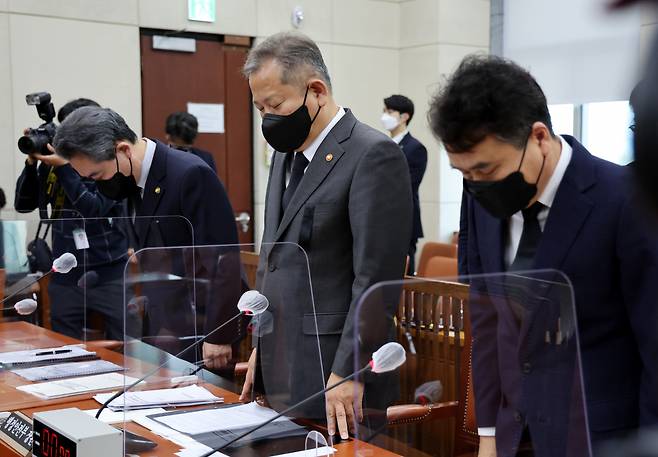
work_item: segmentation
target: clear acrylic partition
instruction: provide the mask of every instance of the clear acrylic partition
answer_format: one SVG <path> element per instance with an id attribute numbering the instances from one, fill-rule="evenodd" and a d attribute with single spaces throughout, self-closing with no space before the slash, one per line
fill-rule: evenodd
<path id="1" fill-rule="evenodd" d="M 406 363 L 393 372 L 377 374 L 368 372 L 358 378 L 365 386 L 363 399 L 356 388 L 354 402 L 363 406 L 364 418 L 357 430 L 355 447 L 361 452 L 372 444 L 402 455 L 410 455 L 420 451 L 430 455 L 449 456 L 477 451 L 478 435 L 475 416 L 492 418 L 493 423 L 481 424 L 495 427 L 499 455 L 512 455 L 531 448 L 536 456 L 574 457 L 591 456 L 573 292 L 568 280 L 561 272 L 548 270 L 441 279 L 413 279 L 376 284 L 360 300 L 356 314 L 358 332 L 354 342 L 354 371 L 369 363 L 375 350 L 386 342 L 397 341 L 406 350 Z"/>
<path id="2" fill-rule="evenodd" d="M 205 445 L 206 450 L 226 445 L 222 452 L 228 455 L 270 455 L 304 449 L 305 437 L 317 419 L 324 417 L 324 402 L 320 401 L 286 411 L 297 402 L 323 389 L 326 379 L 323 370 L 307 256 L 301 247 L 292 243 L 262 244 L 260 257 L 252 245 L 189 246 L 169 248 L 146 248 L 135 253 L 127 263 L 125 271 L 125 338 L 121 363 L 127 376 L 124 388 L 147 374 L 145 381 L 129 390 L 136 392 L 168 389 L 171 396 L 184 389 L 207 398 L 207 404 L 176 408 L 173 404 L 163 406 L 168 412 L 149 416 L 152 421 Z M 253 389 L 246 392 L 243 403 L 238 400 L 246 377 L 241 362 L 248 362 L 253 350 L 256 367 Z M 238 304 L 261 302 L 265 297 L 269 304 L 265 312 L 256 316 L 240 315 Z M 241 434 L 275 414 L 284 411 L 289 420 L 278 420 L 258 431 L 240 438 Z M 116 400 L 115 409 L 125 411 L 134 398 L 123 396 Z M 143 435 L 146 431 L 142 425 L 127 423 L 128 429 Z M 216 354 L 229 348 L 232 356 L 227 360 Z M 126 453 L 131 450 L 126 439 Z"/>

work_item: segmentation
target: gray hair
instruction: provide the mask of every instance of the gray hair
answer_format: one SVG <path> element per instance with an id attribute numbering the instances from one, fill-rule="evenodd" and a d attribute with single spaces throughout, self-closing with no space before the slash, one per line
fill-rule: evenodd
<path id="1" fill-rule="evenodd" d="M 128 126 L 123 118 L 111 109 L 89 106 L 76 109 L 61 123 L 54 138 L 53 145 L 59 155 L 68 160 L 77 155 L 83 155 L 95 162 L 99 162 L 114 159 L 116 154 L 115 147 L 117 141 L 128 141 L 134 144 L 137 140 L 137 136 Z"/>
<path id="2" fill-rule="evenodd" d="M 312 74 L 325 82 L 331 92 L 331 82 L 329 73 L 317 44 L 308 37 L 302 34 L 290 32 L 282 32 L 271 36 L 249 51 L 242 73 L 248 78 L 260 69 L 262 65 L 271 60 L 275 60 L 282 67 L 282 74 L 281 79 L 284 84 L 294 83 L 300 85 L 304 84 L 304 79 Z"/>

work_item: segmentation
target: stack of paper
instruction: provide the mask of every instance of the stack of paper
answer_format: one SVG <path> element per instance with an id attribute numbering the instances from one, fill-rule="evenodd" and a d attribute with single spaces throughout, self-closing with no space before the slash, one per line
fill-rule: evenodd
<path id="1" fill-rule="evenodd" d="M 218 403 L 223 402 L 223 398 L 217 397 L 206 389 L 197 385 L 191 385 L 186 387 L 176 388 L 136 391 L 128 392 L 113 400 L 108 406 L 113 410 L 136 409 L 160 407 L 189 406 Z M 110 393 L 108 394 L 99 394 L 93 397 L 95 400 L 102 404 L 114 394 Z"/>
<path id="2" fill-rule="evenodd" d="M 61 364 L 13 370 L 14 373 L 30 381 L 42 381 L 80 376 L 86 376 L 96 374 L 120 371 L 124 371 L 124 368 L 108 361 L 102 360 L 91 360 L 93 361 L 64 363 Z"/>
<path id="3" fill-rule="evenodd" d="M 4 369 L 23 368 L 46 365 L 66 361 L 70 362 L 75 361 L 89 360 L 98 358 L 95 352 L 88 351 L 77 345 L 68 345 L 59 347 L 35 349 L 0 353 L 0 364 Z"/>
<path id="4" fill-rule="evenodd" d="M 104 390 L 127 386 L 137 381 L 137 378 L 128 377 L 118 373 L 105 374 L 68 379 L 27 385 L 17 387 L 17 389 L 43 398 L 50 399 L 75 395 L 92 391 Z"/>

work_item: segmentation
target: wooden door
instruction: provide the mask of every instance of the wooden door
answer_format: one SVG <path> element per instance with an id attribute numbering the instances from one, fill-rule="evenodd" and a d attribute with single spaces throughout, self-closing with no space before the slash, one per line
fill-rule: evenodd
<path id="1" fill-rule="evenodd" d="M 187 111 L 187 102 L 224 104 L 225 133 L 199 133 L 194 145 L 212 153 L 216 163 L 218 175 L 224 184 L 236 216 L 251 219 L 245 232 L 243 223 L 237 223 L 241 243 L 253 243 L 253 174 L 251 105 L 249 87 L 241 72 L 249 47 L 250 39 L 237 37 L 231 40 L 219 35 L 195 34 L 175 34 L 183 37 L 196 39 L 196 52 L 184 52 L 153 49 L 153 35 L 172 34 L 164 31 L 141 30 L 143 135 L 165 141 L 165 122 L 168 115 L 176 111 Z"/>

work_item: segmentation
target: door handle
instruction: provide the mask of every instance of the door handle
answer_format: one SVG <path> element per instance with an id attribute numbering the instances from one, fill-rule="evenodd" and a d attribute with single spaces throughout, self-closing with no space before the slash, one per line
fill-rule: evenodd
<path id="1" fill-rule="evenodd" d="M 242 212 L 237 216 L 235 218 L 235 222 L 240 225 L 240 227 L 243 233 L 245 233 L 249 231 L 249 225 L 251 220 L 251 216 L 246 212 Z"/>

